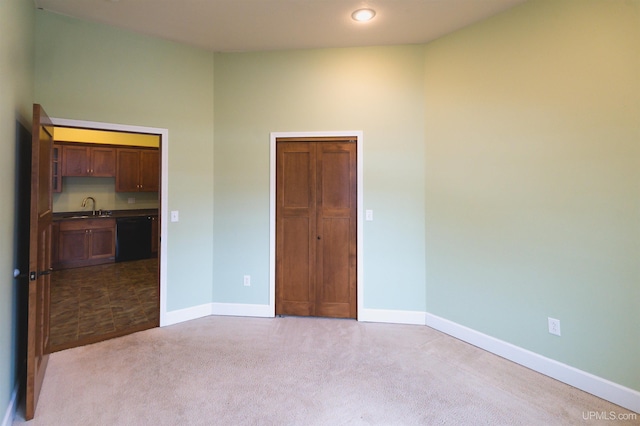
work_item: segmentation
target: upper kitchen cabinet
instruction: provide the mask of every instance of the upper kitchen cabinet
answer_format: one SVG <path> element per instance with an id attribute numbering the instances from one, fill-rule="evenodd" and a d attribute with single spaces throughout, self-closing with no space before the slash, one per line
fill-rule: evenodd
<path id="1" fill-rule="evenodd" d="M 118 148 L 116 154 L 117 158 L 116 183 L 116 192 L 159 192 L 159 152 L 157 148 Z"/>
<path id="2" fill-rule="evenodd" d="M 103 145 L 84 145 L 73 143 L 75 144 L 62 144 L 62 176 L 80 176 L 103 177 L 114 177 L 116 174 L 116 148 Z"/>
<path id="3" fill-rule="evenodd" d="M 58 193 L 62 192 L 62 177 L 61 172 L 62 164 L 61 159 L 62 155 L 62 147 L 57 144 L 53 144 L 52 153 L 52 193 Z"/>

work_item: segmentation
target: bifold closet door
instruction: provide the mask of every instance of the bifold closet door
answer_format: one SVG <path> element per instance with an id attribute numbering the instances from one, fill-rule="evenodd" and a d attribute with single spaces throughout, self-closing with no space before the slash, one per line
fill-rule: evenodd
<path id="1" fill-rule="evenodd" d="M 276 178 L 276 314 L 283 315 L 314 316 L 349 318 L 357 318 L 357 287 L 356 264 L 357 242 L 356 214 L 357 206 L 356 142 L 348 140 L 313 141 L 288 141 L 277 141 Z"/>

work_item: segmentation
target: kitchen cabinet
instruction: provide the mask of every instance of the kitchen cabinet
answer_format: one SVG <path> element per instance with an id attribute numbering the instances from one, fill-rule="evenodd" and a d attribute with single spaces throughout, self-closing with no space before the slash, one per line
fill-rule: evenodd
<path id="1" fill-rule="evenodd" d="M 116 154 L 117 158 L 116 165 L 116 192 L 159 192 L 159 152 L 157 148 L 118 148 Z"/>
<path id="2" fill-rule="evenodd" d="M 83 144 L 62 144 L 62 175 L 67 176 L 86 177 L 84 176 L 101 177 L 114 177 L 116 172 L 116 148 L 102 145 L 84 145 Z"/>
<path id="3" fill-rule="evenodd" d="M 151 252 L 152 254 L 156 254 L 158 253 L 159 243 L 159 222 L 157 214 L 156 216 L 151 216 L 152 223 L 151 224 Z"/>
<path id="4" fill-rule="evenodd" d="M 53 144 L 52 161 L 52 193 L 58 193 L 62 192 L 62 165 L 61 161 L 62 153 L 62 147 L 58 144 Z"/>
<path id="5" fill-rule="evenodd" d="M 115 218 L 102 218 L 100 219 L 76 219 L 60 221 L 54 228 L 54 269 L 62 269 L 115 262 L 115 247 L 116 225 Z"/>

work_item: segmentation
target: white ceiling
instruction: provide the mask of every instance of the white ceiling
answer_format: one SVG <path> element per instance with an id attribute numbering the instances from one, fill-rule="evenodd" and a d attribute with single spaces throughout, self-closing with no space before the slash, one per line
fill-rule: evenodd
<path id="1" fill-rule="evenodd" d="M 291 49 L 409 44 L 424 43 L 508 9 L 527 0 L 35 0 L 36 7 L 57 13 L 128 29 L 136 32 L 196 46 L 216 52 L 281 50 Z M 369 23 L 356 23 L 349 15 L 361 6 L 376 9 L 377 16 Z"/>

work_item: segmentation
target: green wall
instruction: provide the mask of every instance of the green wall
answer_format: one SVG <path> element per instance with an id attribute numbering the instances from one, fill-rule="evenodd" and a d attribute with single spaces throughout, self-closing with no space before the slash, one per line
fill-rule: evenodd
<path id="1" fill-rule="evenodd" d="M 374 211 L 374 221 L 364 223 L 364 276 L 359 278 L 359 285 L 364 285 L 364 307 L 369 308 L 425 311 L 424 264 L 424 168 L 423 49 L 420 45 L 347 49 L 327 49 L 281 52 L 217 54 L 215 58 L 215 145 L 214 302 L 269 304 L 269 132 L 362 130 L 364 137 L 364 207 Z M 244 287 L 241 280 L 244 273 L 252 276 L 252 287 Z"/>
<path id="2" fill-rule="evenodd" d="M 13 269 L 18 265 L 17 256 L 16 212 L 14 208 L 9 207 L 16 202 L 16 162 L 17 158 L 16 141 L 17 126 L 21 125 L 30 131 L 32 114 L 34 65 L 33 60 L 33 42 L 34 16 L 33 5 L 23 0 L 3 0 L 0 4 L 0 144 L 3 154 L 0 158 L 0 199 L 4 200 L 7 208 L 3 209 L 0 224 L 0 349 L 0 420 L 3 417 L 18 379 L 17 372 L 23 368 L 24 362 L 18 347 L 25 343 L 18 337 L 18 281 L 13 279 Z"/>
<path id="3" fill-rule="evenodd" d="M 640 165 L 640 1 L 531 1 L 508 12 L 427 45 L 425 69 L 426 131 L 425 158 L 426 181 L 427 311 L 617 383 L 640 390 Z M 562 338 L 547 333 L 548 316 L 561 320 Z"/>
<path id="4" fill-rule="evenodd" d="M 169 137 L 168 199 L 169 209 L 180 211 L 180 222 L 168 224 L 168 234 L 163 236 L 168 241 L 167 266 L 167 310 L 171 311 L 211 302 L 213 202 L 213 54 L 200 49 L 135 34 L 106 26 L 74 19 L 42 11 L 36 11 L 36 66 L 35 97 L 52 117 L 162 128 L 168 128 Z"/>

